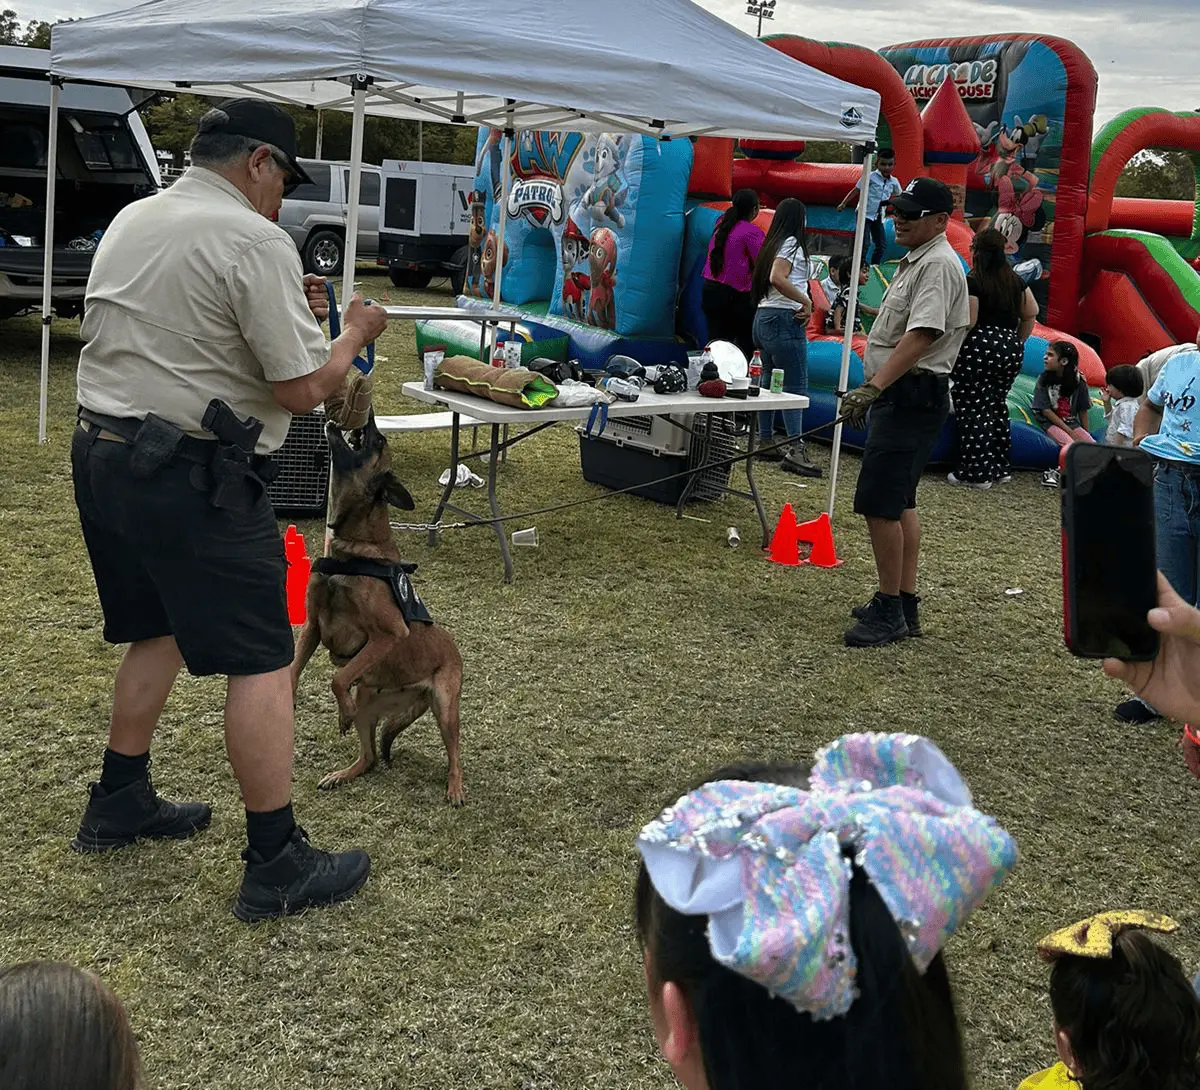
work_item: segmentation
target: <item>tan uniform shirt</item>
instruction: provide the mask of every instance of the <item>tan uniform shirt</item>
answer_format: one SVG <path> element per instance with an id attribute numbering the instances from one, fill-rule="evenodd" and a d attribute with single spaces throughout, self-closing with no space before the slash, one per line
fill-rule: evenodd
<path id="1" fill-rule="evenodd" d="M 329 358 L 324 333 L 306 304 L 298 249 L 283 229 L 257 212 L 240 191 L 217 173 L 193 166 L 168 190 L 126 206 L 115 218 L 97 247 L 87 288 L 82 350 L 77 371 L 78 404 L 103 415 L 140 419 L 151 411 L 197 437 L 212 438 L 200 425 L 210 399 L 221 398 L 243 419 L 252 415 L 265 423 L 257 448 L 264 454 L 282 445 L 292 417 L 274 398 L 269 383 L 301 377 L 319 369 Z"/>
<path id="2" fill-rule="evenodd" d="M 939 235 L 910 251 L 900 263 L 896 276 L 888 288 L 869 335 L 864 356 L 864 378 L 868 381 L 879 371 L 906 332 L 916 329 L 931 329 L 940 333 L 913 369 L 940 374 L 950 374 L 970 326 L 970 316 L 966 275 L 959 257 L 943 234 Z"/>

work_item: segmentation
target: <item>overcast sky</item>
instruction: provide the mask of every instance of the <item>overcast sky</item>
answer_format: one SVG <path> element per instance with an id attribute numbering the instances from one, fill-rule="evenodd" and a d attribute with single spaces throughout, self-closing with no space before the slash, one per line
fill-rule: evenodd
<path id="1" fill-rule="evenodd" d="M 778 0 L 775 20 L 764 25 L 764 33 L 793 33 L 824 41 L 854 42 L 874 49 L 918 38 L 1013 33 L 1037 33 L 1072 39 L 1089 56 L 1099 75 L 1097 126 L 1123 110 L 1135 106 L 1157 106 L 1175 110 L 1200 109 L 1200 66 L 1194 51 L 1200 0 L 894 0 L 891 4 L 869 0 L 836 0 L 832 3 L 814 3 L 809 0 Z M 135 0 L 4 0 L 4 6 L 14 6 L 22 18 L 56 19 L 89 15 L 134 6 Z M 700 0 L 704 5 L 750 34 L 757 31 L 757 21 L 745 14 L 745 0 Z"/>

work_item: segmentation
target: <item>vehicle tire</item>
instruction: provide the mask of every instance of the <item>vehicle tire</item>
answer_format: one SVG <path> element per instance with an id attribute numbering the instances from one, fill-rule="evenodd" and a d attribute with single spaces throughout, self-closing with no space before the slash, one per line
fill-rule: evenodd
<path id="1" fill-rule="evenodd" d="M 452 261 L 453 267 L 450 273 L 450 285 L 455 296 L 463 293 L 465 286 L 465 276 L 468 257 L 468 247 L 463 247 L 453 255 Z"/>
<path id="2" fill-rule="evenodd" d="M 433 277 L 433 273 L 427 270 L 419 269 L 403 269 L 391 268 L 388 273 L 393 285 L 398 288 L 415 289 L 419 290 L 428 287 Z"/>
<path id="3" fill-rule="evenodd" d="M 325 277 L 336 276 L 342 272 L 344 249 L 344 239 L 333 230 L 317 230 L 312 233 L 306 241 L 303 253 L 303 264 L 306 272 Z"/>

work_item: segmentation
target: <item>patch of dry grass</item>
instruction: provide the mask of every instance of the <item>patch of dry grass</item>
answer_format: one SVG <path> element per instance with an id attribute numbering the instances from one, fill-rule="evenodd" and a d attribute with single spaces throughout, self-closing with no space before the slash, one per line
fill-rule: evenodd
<path id="1" fill-rule="evenodd" d="M 1052 1058 L 1043 973 L 1031 946 L 1047 930 L 1102 908 L 1140 905 L 1172 913 L 1185 927 L 1173 946 L 1190 966 L 1198 964 L 1195 793 L 1168 726 L 1121 727 L 1109 715 L 1120 688 L 1062 649 L 1056 497 L 1029 475 L 988 493 L 952 489 L 931 475 L 920 494 L 926 521 L 925 638 L 882 651 L 850 651 L 840 645 L 849 607 L 871 593 L 873 568 L 863 526 L 847 511 L 858 459 L 847 458 L 834 539 L 846 564 L 835 571 L 775 568 L 755 548 L 751 507 L 733 498 L 691 509 L 712 522 L 677 521 L 672 510 L 625 496 L 539 518 L 540 549 L 517 551 L 517 583 L 502 585 L 496 540 L 486 528 L 449 533 L 436 551 L 414 534 L 403 543 L 431 609 L 456 634 L 466 662 L 462 733 L 469 806 L 455 812 L 442 803 L 446 765 L 434 724 L 424 719 L 402 737 L 395 763 L 329 795 L 315 791 L 321 775 L 348 762 L 356 742 L 338 736 L 327 663 L 320 652 L 304 679 L 297 726 L 295 808 L 318 845 L 367 847 L 375 866 L 364 892 L 347 906 L 251 929 L 228 912 L 240 874 L 244 819 L 220 734 L 221 683 L 184 677 L 170 700 L 155 748 L 155 778 L 165 792 L 214 803 L 214 827 L 189 843 L 139 846 L 107 858 L 79 857 L 67 849 L 102 751 L 110 687 L 120 651 L 106 646 L 71 495 L 68 449 L 78 344 L 73 323 L 55 323 L 50 444 L 36 444 L 37 322 L 9 321 L 0 334 L 0 518 L 5 542 L 0 591 L 10 624 L 0 648 L 3 879 L 0 883 L 0 963 L 52 956 L 97 969 L 127 1001 L 154 1085 L 163 1088 L 620 1088 L 640 1090 L 671 1085 L 648 1032 L 630 913 L 635 831 L 687 782 L 729 759 L 800 759 L 840 732 L 864 729 L 914 730 L 933 737 L 965 773 L 979 801 L 1017 836 L 1023 859 L 1010 881 L 952 942 L 949 953 L 979 1090 L 1006 1090 Z M 516 448 L 503 471 L 502 499 L 510 513 L 602 492 L 581 479 L 574 431 L 560 425 Z M 446 432 L 397 441 L 396 468 L 428 516 L 449 446 Z M 399 397 L 399 382 L 418 377 L 410 326 L 398 325 L 381 344 L 380 412 L 417 411 Z M 803 517 L 821 509 L 825 483 L 797 483 L 772 467 L 760 474 L 771 513 L 790 500 Z M 739 525 L 743 548 L 725 549 L 724 528 Z M 444 295 L 404 293 L 404 301 L 447 301 Z M 321 526 L 302 525 L 317 553 Z"/>

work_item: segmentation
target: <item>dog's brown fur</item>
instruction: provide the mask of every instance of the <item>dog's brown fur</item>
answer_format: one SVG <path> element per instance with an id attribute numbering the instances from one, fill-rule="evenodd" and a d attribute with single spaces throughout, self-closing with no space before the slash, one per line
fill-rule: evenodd
<path id="1" fill-rule="evenodd" d="M 386 762 L 396 737 L 427 710 L 434 712 L 450 762 L 446 800 L 458 807 L 465 801 L 459 750 L 459 709 L 463 663 L 452 636 L 439 625 L 407 625 L 387 583 L 372 576 L 321 575 L 313 571 L 307 590 L 307 619 L 299 637 L 290 675 L 294 700 L 301 673 L 319 644 L 325 647 L 337 669 L 332 681 L 342 734 L 354 724 L 360 739 L 360 755 L 352 765 L 327 775 L 318 786 L 328 789 L 347 782 L 370 770 L 376 763 L 376 729 L 385 722 L 379 741 Z M 329 556 L 345 559 L 359 558 L 388 563 L 400 561 L 389 521 L 389 504 L 411 511 L 414 500 L 391 472 L 391 454 L 384 436 L 375 428 L 373 412 L 364 428 L 354 434 L 358 447 L 351 447 L 333 425 L 327 426 L 333 463 L 332 539 Z"/>

